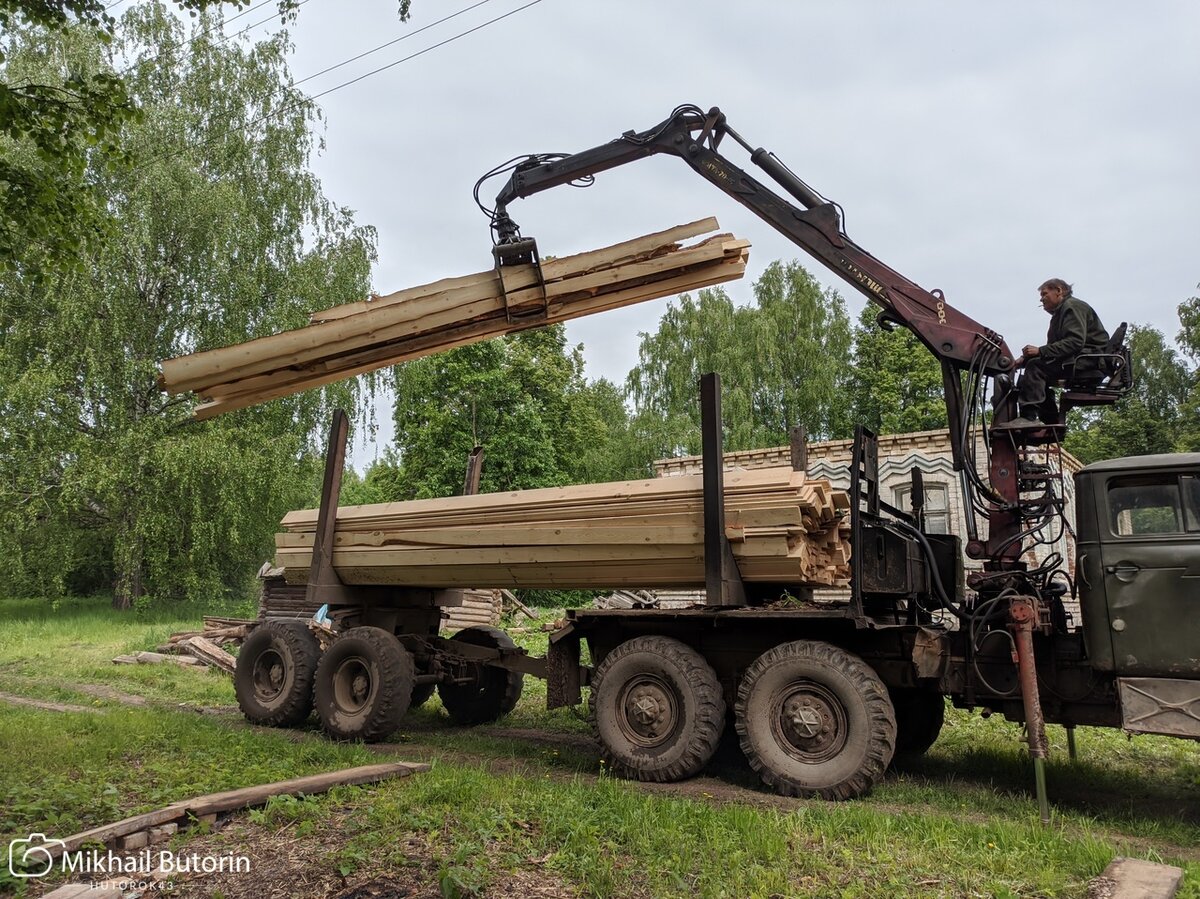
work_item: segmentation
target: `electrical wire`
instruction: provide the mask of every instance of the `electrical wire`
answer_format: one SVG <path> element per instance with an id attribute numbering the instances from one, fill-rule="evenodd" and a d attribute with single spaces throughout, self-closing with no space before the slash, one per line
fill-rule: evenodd
<path id="1" fill-rule="evenodd" d="M 404 63 L 447 45 L 493 24 L 508 18 L 544 1 L 542 0 L 531 0 L 523 5 L 501 15 L 488 20 L 476 26 L 407 56 L 375 69 L 309 97 L 307 101 L 313 101 Z"/>
<path id="2" fill-rule="evenodd" d="M 532 0 L 522 6 L 452 36 L 440 42 L 314 95 L 284 102 L 247 123 L 245 129 L 251 128 L 295 108 L 362 81 L 373 75 L 409 61 L 451 43 L 542 2 L 542 0 Z M 135 171 L 149 165 L 179 156 L 183 151 L 177 150 L 146 159 L 131 168 Z M 202 146 L 228 134 L 227 130 L 224 134 L 210 136 L 201 142 Z"/>
<path id="3" fill-rule="evenodd" d="M 423 32 L 481 6 L 492 0 L 479 0 L 473 4 L 448 15 L 429 24 L 368 50 L 293 82 L 293 86 L 297 86 L 357 61 L 393 45 Z"/>

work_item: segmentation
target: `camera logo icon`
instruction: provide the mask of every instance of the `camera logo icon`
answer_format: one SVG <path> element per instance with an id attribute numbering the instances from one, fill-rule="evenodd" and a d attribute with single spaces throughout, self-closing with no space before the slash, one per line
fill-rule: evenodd
<path id="1" fill-rule="evenodd" d="M 9 871 L 12 876 L 20 878 L 37 878 L 49 874 L 54 864 L 55 857 L 64 853 L 67 847 L 63 841 L 49 838 L 40 833 L 31 833 L 28 838 L 20 838 L 12 840 L 9 845 Z"/>

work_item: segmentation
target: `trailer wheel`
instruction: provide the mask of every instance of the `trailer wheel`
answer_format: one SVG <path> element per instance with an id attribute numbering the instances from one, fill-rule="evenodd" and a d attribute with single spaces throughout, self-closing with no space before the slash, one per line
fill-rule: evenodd
<path id="1" fill-rule="evenodd" d="M 718 747 L 725 724 L 726 707 L 721 686 L 710 664 L 695 650 L 678 640 L 660 636 L 642 636 L 626 641 L 606 655 L 594 673 L 591 685 L 590 713 L 604 758 L 616 775 L 644 781 L 667 782 L 680 780 L 696 774 L 709 762 Z"/>
<path id="2" fill-rule="evenodd" d="M 380 740 L 396 730 L 408 709 L 413 687 L 414 665 L 412 656 L 390 632 L 374 627 L 358 627 L 346 631 L 333 642 L 322 657 L 316 673 L 315 701 L 317 712 L 327 733 L 337 739 L 357 739 L 368 743 Z"/>
<path id="3" fill-rule="evenodd" d="M 271 621 L 257 627 L 248 635 L 238 654 L 234 675 L 235 692 L 239 707 L 247 720 L 254 724 L 278 727 L 294 726 L 306 720 L 313 709 L 313 682 L 320 655 L 320 647 L 315 637 L 303 621 Z"/>
<path id="4" fill-rule="evenodd" d="M 491 722 L 514 710 L 523 691 L 524 674 L 480 663 L 474 680 L 464 684 L 440 683 L 437 688 L 442 704 L 455 723 L 468 726 Z M 514 649 L 516 645 L 508 634 L 498 628 L 482 625 L 478 625 L 460 631 L 451 639 L 472 645 L 498 649 Z"/>
<path id="5" fill-rule="evenodd" d="M 923 754 L 936 742 L 944 722 L 945 710 L 945 700 L 942 695 L 931 691 L 912 689 L 896 689 L 891 692 L 897 726 L 895 757 L 915 758 Z"/>
<path id="6" fill-rule="evenodd" d="M 820 641 L 794 641 L 777 646 L 761 655 L 746 672 L 739 687 L 735 712 L 736 726 L 745 755 L 765 783 L 785 795 L 847 800 L 864 794 L 883 776 L 895 752 L 897 720 L 886 688 L 873 669 L 854 654 Z"/>

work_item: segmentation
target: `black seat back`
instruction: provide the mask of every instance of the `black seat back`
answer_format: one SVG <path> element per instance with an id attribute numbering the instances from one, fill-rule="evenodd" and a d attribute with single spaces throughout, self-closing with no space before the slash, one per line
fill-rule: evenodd
<path id="1" fill-rule="evenodd" d="M 1130 350 L 1125 341 L 1129 324 L 1123 321 L 1112 333 L 1105 347 L 1100 351 L 1080 354 L 1073 362 L 1070 372 L 1064 382 L 1066 392 L 1064 399 L 1072 406 L 1109 405 L 1129 392 L 1133 382 Z"/>

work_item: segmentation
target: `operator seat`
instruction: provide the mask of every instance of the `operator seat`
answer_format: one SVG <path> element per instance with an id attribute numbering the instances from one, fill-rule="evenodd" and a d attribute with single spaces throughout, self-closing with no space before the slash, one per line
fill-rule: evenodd
<path id="1" fill-rule="evenodd" d="M 1073 360 L 1066 376 L 1056 385 L 1064 389 L 1060 405 L 1063 417 L 1073 407 L 1112 405 L 1129 392 L 1133 385 L 1130 349 L 1125 340 L 1129 324 L 1122 322 L 1113 332 L 1106 346 L 1100 351 L 1081 354 Z"/>

